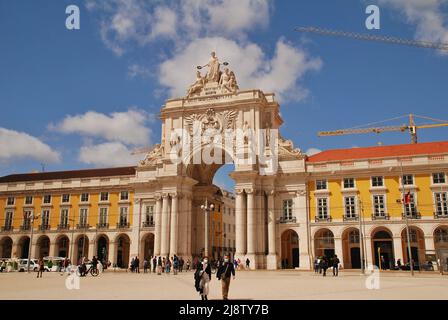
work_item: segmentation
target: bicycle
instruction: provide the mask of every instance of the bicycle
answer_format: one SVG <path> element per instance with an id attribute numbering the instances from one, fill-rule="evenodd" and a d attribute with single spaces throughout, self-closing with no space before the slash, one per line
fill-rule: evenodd
<path id="1" fill-rule="evenodd" d="M 76 271 L 77 276 L 82 277 L 82 276 L 86 276 L 90 273 L 93 277 L 97 277 L 99 274 L 99 269 L 92 266 L 90 266 L 90 268 L 84 272 L 83 272 L 82 268 L 83 268 L 82 266 L 78 266 L 77 270 Z"/>

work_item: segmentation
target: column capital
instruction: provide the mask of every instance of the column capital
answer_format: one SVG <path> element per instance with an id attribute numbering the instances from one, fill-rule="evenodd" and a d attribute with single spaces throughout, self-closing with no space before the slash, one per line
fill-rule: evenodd
<path id="1" fill-rule="evenodd" d="M 242 195 L 244 193 L 244 189 L 236 189 L 235 192 L 237 195 Z"/>
<path id="2" fill-rule="evenodd" d="M 246 194 L 249 194 L 247 195 L 251 194 L 255 194 L 255 190 L 251 188 L 247 188 L 249 189 L 245 189 Z"/>
<path id="3" fill-rule="evenodd" d="M 265 190 L 266 195 L 270 196 L 274 196 L 277 195 L 278 192 L 274 189 L 269 189 Z"/>
<path id="4" fill-rule="evenodd" d="M 169 197 L 170 195 L 170 194 L 165 192 L 165 193 L 162 194 L 162 198 L 165 199 Z"/>
<path id="5" fill-rule="evenodd" d="M 296 197 L 299 196 L 306 196 L 306 190 L 304 189 L 300 189 L 295 191 L 296 195 Z"/>
<path id="6" fill-rule="evenodd" d="M 161 193 L 157 193 L 154 195 L 154 199 L 157 201 L 161 200 L 162 198 L 162 194 Z"/>
<path id="7" fill-rule="evenodd" d="M 169 194 L 171 198 L 175 199 L 176 198 L 181 199 L 183 196 L 183 194 L 179 192 L 174 192 Z"/>

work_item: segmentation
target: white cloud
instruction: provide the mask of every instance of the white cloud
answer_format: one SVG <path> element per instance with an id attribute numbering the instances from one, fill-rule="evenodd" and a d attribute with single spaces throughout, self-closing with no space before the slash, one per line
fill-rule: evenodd
<path id="1" fill-rule="evenodd" d="M 307 154 L 305 155 L 311 156 L 319 153 L 323 151 L 322 150 L 315 148 L 309 148 L 305 153 Z"/>
<path id="2" fill-rule="evenodd" d="M 149 145 L 151 134 L 151 130 L 146 125 L 149 120 L 149 115 L 143 111 L 138 109 L 130 109 L 126 112 L 116 112 L 109 115 L 104 114 L 93 111 L 89 111 L 84 114 L 72 116 L 68 116 L 61 122 L 55 125 L 50 125 L 49 128 L 62 133 L 71 134 L 78 134 L 89 137 L 100 138 L 112 142 L 121 142 L 130 145 Z"/>
<path id="3" fill-rule="evenodd" d="M 128 67 L 128 77 L 132 79 L 138 77 L 140 77 L 145 78 L 150 76 L 150 72 L 149 69 L 143 66 L 137 64 L 133 64 Z"/>
<path id="4" fill-rule="evenodd" d="M 447 5 L 448 1 L 446 0 L 379 0 L 379 4 L 390 6 L 398 11 L 403 12 L 408 22 L 408 23 L 416 25 L 416 38 L 422 41 L 441 42 L 448 43 L 448 23 L 446 19 L 446 15 L 442 10 L 442 5 Z"/>
<path id="5" fill-rule="evenodd" d="M 131 155 L 132 151 L 127 146 L 122 143 L 118 142 L 108 142 L 102 144 L 82 146 L 80 150 L 78 160 L 84 163 L 96 166 L 117 167 L 121 166 L 136 165 L 138 161 L 142 159 L 142 155 Z"/>
<path id="6" fill-rule="evenodd" d="M 270 10 L 273 6 L 268 0 L 176 0 L 151 2 L 140 0 L 86 0 L 86 6 L 89 11 L 98 12 L 100 16 L 100 34 L 105 45 L 118 55 L 123 55 L 128 43 L 135 43 L 139 45 L 143 45 L 160 38 L 170 39 L 178 43 L 185 43 L 202 36 L 230 36 L 245 37 L 245 33 L 258 27 L 268 27 Z"/>
<path id="7" fill-rule="evenodd" d="M 194 40 L 185 48 L 178 51 L 174 57 L 163 62 L 160 67 L 159 81 L 163 85 L 169 87 L 171 96 L 184 96 L 187 88 L 195 79 L 195 65 L 208 63 L 210 51 L 216 51 L 220 58 L 224 59 L 230 63 L 230 68 L 235 72 L 240 88 L 259 88 L 269 92 L 275 92 L 281 99 L 286 98 L 298 101 L 307 96 L 308 92 L 299 82 L 304 76 L 306 72 L 321 69 L 322 61 L 317 58 L 312 58 L 304 51 L 280 39 L 277 43 L 274 57 L 269 59 L 259 46 L 253 43 L 239 44 L 235 41 L 217 37 L 212 38 L 202 38 Z"/>
<path id="8" fill-rule="evenodd" d="M 5 161 L 10 161 L 14 159 L 20 158 L 33 159 L 45 162 L 52 163 L 59 162 L 61 157 L 59 153 L 55 151 L 49 146 L 41 141 L 37 138 L 23 132 L 20 132 L 3 128 L 0 128 L 0 160 Z"/>

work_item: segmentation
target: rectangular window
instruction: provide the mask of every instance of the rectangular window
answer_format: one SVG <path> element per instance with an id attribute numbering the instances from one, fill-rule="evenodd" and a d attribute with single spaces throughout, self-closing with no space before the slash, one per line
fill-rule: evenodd
<path id="1" fill-rule="evenodd" d="M 318 204 L 318 218 L 321 219 L 327 219 L 328 217 L 328 202 L 327 198 L 319 198 L 318 200 L 317 198 Z"/>
<path id="2" fill-rule="evenodd" d="M 413 175 L 403 175 L 402 177 L 402 181 L 403 185 L 413 185 L 414 183 Z"/>
<path id="3" fill-rule="evenodd" d="M 43 202 L 45 204 L 51 204 L 51 195 L 44 195 Z"/>
<path id="4" fill-rule="evenodd" d="M 291 220 L 292 218 L 293 201 L 292 199 L 288 199 L 283 201 L 283 218 L 286 220 Z"/>
<path id="5" fill-rule="evenodd" d="M 327 188 L 327 181 L 325 180 L 316 180 L 316 189 L 319 190 L 326 190 Z"/>
<path id="6" fill-rule="evenodd" d="M 13 206 L 15 203 L 15 198 L 13 197 L 8 197 L 7 200 L 7 205 L 9 206 Z"/>
<path id="7" fill-rule="evenodd" d="M 107 223 L 108 208 L 100 208 L 99 224 L 102 226 L 105 226 Z"/>
<path id="8" fill-rule="evenodd" d="M 356 210 L 355 197 L 351 196 L 349 197 L 345 197 L 344 201 L 345 209 L 345 216 L 348 218 L 352 218 L 356 217 Z"/>
<path id="9" fill-rule="evenodd" d="M 27 230 L 31 225 L 31 221 L 32 211 L 30 210 L 25 210 L 24 213 L 23 227 Z"/>
<path id="10" fill-rule="evenodd" d="M 384 195 L 375 195 L 373 196 L 374 210 L 374 215 L 378 217 L 384 217 L 385 215 L 385 200 Z"/>
<path id="11" fill-rule="evenodd" d="M 43 226 L 49 226 L 50 212 L 49 210 L 44 210 L 42 211 L 41 224 Z"/>
<path id="12" fill-rule="evenodd" d="M 417 209 L 416 207 L 414 194 L 411 193 L 410 195 L 410 199 L 409 203 L 405 204 L 405 211 L 407 216 L 410 217 L 415 216 L 417 213 Z"/>
<path id="13" fill-rule="evenodd" d="M 4 226 L 6 230 L 7 230 L 11 229 L 13 220 L 13 212 L 11 211 L 7 211 L 5 215 L 5 222 Z"/>
<path id="14" fill-rule="evenodd" d="M 80 209 L 79 224 L 81 226 L 85 226 L 87 225 L 88 217 L 88 209 L 86 208 L 82 208 Z"/>
<path id="15" fill-rule="evenodd" d="M 25 205 L 32 205 L 33 201 L 33 197 L 31 196 L 26 196 L 25 199 Z"/>
<path id="16" fill-rule="evenodd" d="M 89 194 L 87 193 L 82 193 L 81 196 L 81 202 L 88 202 L 89 200 Z"/>
<path id="17" fill-rule="evenodd" d="M 435 193 L 435 197 L 436 211 L 437 216 L 448 216 L 448 196 L 446 192 L 442 192 L 444 193 Z"/>
<path id="18" fill-rule="evenodd" d="M 70 201 L 70 195 L 68 194 L 63 194 L 62 197 L 62 203 L 69 203 Z"/>
<path id="19" fill-rule="evenodd" d="M 355 188 L 355 183 L 354 178 L 345 178 L 343 181 L 343 183 L 344 189 Z"/>
<path id="20" fill-rule="evenodd" d="M 145 222 L 146 226 L 150 226 L 154 225 L 154 206 L 152 205 L 148 206 L 146 206 L 145 217 Z"/>
<path id="21" fill-rule="evenodd" d="M 120 207 L 120 217 L 119 221 L 121 226 L 126 226 L 127 224 L 128 208 L 126 207 Z"/>
<path id="22" fill-rule="evenodd" d="M 436 184 L 444 184 L 446 180 L 445 179 L 445 174 L 443 173 L 433 173 L 433 183 Z"/>
<path id="23" fill-rule="evenodd" d="M 120 199 L 121 201 L 125 201 L 129 200 L 129 192 L 127 191 L 122 191 L 120 194 Z"/>
<path id="24" fill-rule="evenodd" d="M 60 221 L 60 225 L 64 227 L 68 226 L 69 212 L 69 210 L 67 209 L 63 209 L 61 210 Z"/>
<path id="25" fill-rule="evenodd" d="M 108 201 L 109 199 L 109 193 L 107 192 L 101 192 L 100 197 L 100 201 Z"/>
<path id="26" fill-rule="evenodd" d="M 372 187 L 382 187 L 384 186 L 383 177 L 381 176 L 375 176 L 371 178 L 372 180 Z"/>

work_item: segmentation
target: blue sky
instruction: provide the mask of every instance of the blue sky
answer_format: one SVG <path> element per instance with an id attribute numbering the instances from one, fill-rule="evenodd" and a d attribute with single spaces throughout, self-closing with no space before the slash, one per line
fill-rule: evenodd
<path id="1" fill-rule="evenodd" d="M 434 50 L 297 33 L 294 26 L 314 26 L 413 39 L 448 42 L 448 6 L 446 0 L 312 1 L 213 1 L 209 0 L 161 1 L 114 0 L 107 1 L 55 0 L 25 1 L 0 0 L 0 107 L 3 112 L 0 118 L 0 175 L 40 170 L 43 162 L 47 171 L 135 164 L 138 157 L 129 155 L 132 149 L 160 142 L 160 123 L 156 116 L 165 100 L 173 95 L 179 95 L 194 78 L 194 66 L 203 63 L 211 50 L 216 50 L 220 59 L 230 61 L 242 89 L 256 87 L 275 92 L 281 101 L 281 113 L 286 122 L 280 132 L 305 152 L 310 149 L 348 148 L 384 144 L 408 143 L 409 135 L 400 133 L 317 138 L 317 131 L 352 127 L 412 113 L 448 120 L 448 92 L 447 87 L 448 55 Z M 365 29 L 365 7 L 370 4 L 378 4 L 381 10 L 381 30 Z M 80 6 L 81 30 L 66 30 L 65 25 L 65 8 L 72 3 Z M 448 128 L 422 130 L 418 133 L 420 142 L 446 140 Z M 230 181 L 226 176 L 230 168 L 222 168 L 216 178 L 217 183 L 231 187 Z M 403 119 L 390 124 L 403 124 Z"/>

